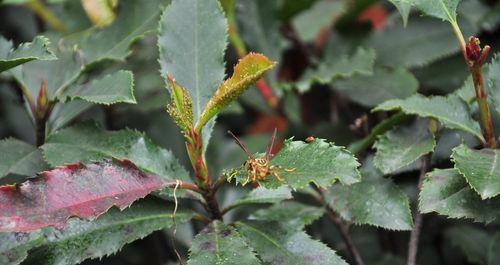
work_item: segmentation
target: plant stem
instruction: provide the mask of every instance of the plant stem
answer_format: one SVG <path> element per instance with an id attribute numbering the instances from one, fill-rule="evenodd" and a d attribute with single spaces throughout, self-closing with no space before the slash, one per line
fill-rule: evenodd
<path id="1" fill-rule="evenodd" d="M 40 119 L 36 118 L 35 122 L 36 132 L 36 144 L 38 147 L 44 144 L 45 143 L 46 127 L 46 120 L 44 119 Z"/>
<path id="2" fill-rule="evenodd" d="M 339 214 L 334 211 L 327 203 L 325 199 L 324 194 L 322 190 L 318 188 L 319 189 L 315 189 L 319 196 L 315 199 L 318 199 L 320 203 L 324 206 L 325 210 L 326 210 L 327 216 L 337 227 L 345 244 L 346 244 L 347 250 L 354 261 L 356 265 L 363 265 L 365 264 L 358 250 L 349 234 L 349 225 L 343 221 Z"/>
<path id="3" fill-rule="evenodd" d="M 486 146 L 490 148 L 496 148 L 496 141 L 493 129 L 493 124 L 489 107 L 487 100 L 487 96 L 484 89 L 484 84 L 482 72 L 481 65 L 475 64 L 469 68 L 472 76 L 476 94 L 476 98 L 479 108 L 479 112 L 481 128 L 486 142 Z"/>
<path id="4" fill-rule="evenodd" d="M 456 37 L 459 43 L 460 48 L 469 71 L 471 73 L 475 90 L 476 98 L 479 108 L 480 123 L 483 135 L 485 139 L 486 143 L 486 147 L 492 148 L 496 148 L 496 142 L 491 115 L 489 108 L 489 105 L 487 101 L 487 94 L 485 93 L 483 77 L 482 72 L 482 68 L 483 62 L 477 60 L 479 58 L 474 58 L 475 60 L 472 60 L 467 52 L 467 45 L 459 27 L 455 21 L 451 23 Z"/>
<path id="5" fill-rule="evenodd" d="M 408 252 L 407 265 L 416 265 L 417 256 L 419 240 L 420 235 L 423 221 L 423 216 L 417 209 L 415 215 L 414 224 L 414 228 L 411 233 L 410 238 L 408 245 Z M 420 193 L 421 187 L 426 174 L 429 171 L 431 155 L 427 154 L 422 159 L 422 164 L 419 177 L 418 187 L 418 193 Z"/>
<path id="6" fill-rule="evenodd" d="M 194 170 L 196 179 L 197 181 L 197 185 L 207 204 L 207 210 L 210 214 L 212 219 L 222 220 L 222 215 L 217 201 L 215 196 L 216 190 L 212 184 L 208 169 L 206 165 L 205 158 L 203 152 L 203 142 L 201 134 L 198 134 L 193 128 L 186 134 L 186 148 L 192 165 Z"/>
<path id="7" fill-rule="evenodd" d="M 31 9 L 34 12 L 46 23 L 59 32 L 63 33 L 67 33 L 69 31 L 59 18 L 52 13 L 52 11 L 45 6 L 41 0 L 32 0 L 27 3 L 27 7 Z"/>

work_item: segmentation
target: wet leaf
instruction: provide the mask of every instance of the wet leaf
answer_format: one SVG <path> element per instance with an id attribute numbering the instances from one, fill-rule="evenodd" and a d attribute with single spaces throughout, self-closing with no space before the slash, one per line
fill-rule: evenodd
<path id="1" fill-rule="evenodd" d="M 277 203 L 281 201 L 293 198 L 290 188 L 286 186 L 282 186 L 276 189 L 268 189 L 263 187 L 259 187 L 253 190 L 248 194 L 232 203 L 230 207 L 234 207 L 242 205 L 257 204 L 264 204 Z"/>
<path id="2" fill-rule="evenodd" d="M 86 259 L 103 257 L 117 252 L 126 244 L 144 237 L 154 231 L 172 226 L 174 221 L 179 224 L 189 221 L 193 214 L 188 211 L 177 211 L 174 218 L 173 208 L 168 207 L 163 203 L 152 200 L 136 202 L 129 208 L 122 211 L 114 208 L 93 221 L 85 220 L 71 219 L 63 229 L 45 228 L 30 234 L 20 233 L 4 233 L 0 236 L 15 237 L 23 239 L 18 243 L 13 243 L 17 241 L 10 240 L 10 251 L 19 250 L 23 247 L 32 248 L 27 259 L 22 264 L 77 264 Z"/>
<path id="3" fill-rule="evenodd" d="M 449 218 L 469 218 L 479 222 L 489 223 L 493 221 L 499 216 L 500 200 L 496 198 L 486 200 L 482 200 L 480 196 L 471 188 L 457 170 L 453 169 L 437 169 L 427 174 L 422 186 L 419 198 L 419 210 L 424 213 L 436 212 Z"/>
<path id="4" fill-rule="evenodd" d="M 364 174 L 361 182 L 348 186 L 342 186 L 338 185 L 331 188 L 324 194 L 329 205 L 340 214 L 342 218 L 351 222 L 358 224 L 367 224 L 392 230 L 411 230 L 413 226 L 413 222 L 407 195 L 394 184 L 390 179 L 386 179 L 381 176 L 369 176 Z"/>
<path id="5" fill-rule="evenodd" d="M 247 245 L 244 239 L 234 228 L 219 221 L 215 221 L 210 224 L 196 236 L 190 249 L 188 265 L 230 264 L 236 264 L 247 265 L 262 264 L 256 256 L 251 247 Z"/>
<path id="6" fill-rule="evenodd" d="M 429 131 L 428 127 L 425 121 L 421 122 L 417 122 L 411 126 L 407 127 L 400 127 L 387 132 L 379 137 L 373 148 L 377 149 L 375 154 L 374 161 L 375 166 L 385 174 L 390 174 L 418 160 L 421 156 L 431 152 L 434 150 L 436 143 L 433 135 Z"/>
<path id="7" fill-rule="evenodd" d="M 360 181 L 360 175 L 357 169 L 359 164 L 354 156 L 342 147 L 339 147 L 322 139 L 316 139 L 309 143 L 289 139 L 284 142 L 282 148 L 278 154 L 270 160 L 270 165 L 274 166 L 275 170 L 284 181 L 280 181 L 273 173 L 269 173 L 264 181 L 258 182 L 263 186 L 269 188 L 277 188 L 284 184 L 287 184 L 294 189 L 300 189 L 312 182 L 318 186 L 327 187 L 331 185 L 338 179 L 343 185 L 349 185 Z M 248 174 L 247 169 L 243 166 L 227 173 L 228 177 L 234 177 L 238 183 L 246 183 Z"/>
<path id="8" fill-rule="evenodd" d="M 313 239 L 303 231 L 289 231 L 284 227 L 275 222 L 237 222 L 235 225 L 236 229 L 246 240 L 249 246 L 252 247 L 262 260 L 263 262 L 271 264 L 304 265 L 346 265 L 347 263 L 332 250 L 322 243 Z"/>
<path id="9" fill-rule="evenodd" d="M 500 194 L 500 165 L 497 161 L 497 157 L 500 155 L 500 151 L 492 149 L 473 150 L 463 144 L 453 149 L 452 159 L 455 164 L 455 168 L 463 175 L 472 188 L 477 192 L 478 192 L 482 199 L 486 199 L 494 197 Z"/>
<path id="10" fill-rule="evenodd" d="M 304 225 L 305 226 L 309 225 L 324 215 L 324 208 L 315 206 L 308 205 L 293 201 L 285 201 L 274 205 L 268 208 L 258 210 L 251 215 L 250 219 L 254 220 L 267 221 L 274 221 L 279 222 L 285 226 L 289 229 L 294 229 L 297 231 L 304 229 Z"/>

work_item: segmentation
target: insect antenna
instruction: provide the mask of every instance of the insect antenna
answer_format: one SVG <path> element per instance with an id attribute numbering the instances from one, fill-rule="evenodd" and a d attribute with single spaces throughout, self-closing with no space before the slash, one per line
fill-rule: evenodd
<path id="1" fill-rule="evenodd" d="M 274 131 L 269 144 L 267 150 L 266 149 L 265 159 L 268 160 L 270 159 L 272 150 L 273 150 L 274 145 L 277 133 L 277 128 L 275 127 Z"/>
<path id="2" fill-rule="evenodd" d="M 232 132 L 228 130 L 229 131 L 227 131 L 229 135 L 233 137 L 235 141 L 243 150 L 247 155 L 248 157 L 253 159 L 254 157 L 252 153 L 250 153 L 246 146 L 235 136 Z"/>

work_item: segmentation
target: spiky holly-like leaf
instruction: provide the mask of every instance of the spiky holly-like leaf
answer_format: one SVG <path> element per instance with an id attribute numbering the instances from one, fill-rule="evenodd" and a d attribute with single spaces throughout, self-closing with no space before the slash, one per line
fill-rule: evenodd
<path id="1" fill-rule="evenodd" d="M 73 164 L 57 168 L 50 171 L 43 172 L 39 178 L 31 179 L 18 186 L 0 186 L 0 232 L 27 232 L 49 226 L 61 228 L 65 226 L 67 219 L 73 216 L 83 218 L 95 218 L 106 212 L 110 207 L 115 206 L 123 210 L 136 200 L 144 197 L 153 191 L 167 186 L 168 181 L 160 177 L 143 173 L 128 161 L 106 161 L 87 164 Z"/>

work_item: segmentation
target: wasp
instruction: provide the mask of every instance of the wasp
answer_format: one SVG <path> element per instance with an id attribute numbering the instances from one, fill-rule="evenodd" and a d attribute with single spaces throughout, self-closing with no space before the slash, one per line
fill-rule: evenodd
<path id="1" fill-rule="evenodd" d="M 264 157 L 260 158 L 255 157 L 239 139 L 230 131 L 227 133 L 230 134 L 238 145 L 247 155 L 247 159 L 243 165 L 248 172 L 247 178 L 243 184 L 243 186 L 250 182 L 256 183 L 259 181 L 265 180 L 268 175 L 272 175 L 281 182 L 285 181 L 279 172 L 282 167 L 278 165 L 270 165 L 269 161 L 272 157 L 272 152 L 275 142 L 277 131 L 275 128 L 269 144 L 266 150 Z M 283 169 L 287 172 L 291 172 L 295 171 L 295 167 L 290 169 Z M 237 170 L 231 174 L 230 178 L 234 177 L 237 173 Z"/>

